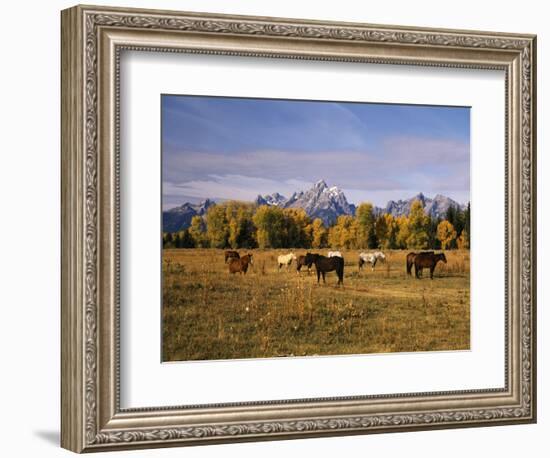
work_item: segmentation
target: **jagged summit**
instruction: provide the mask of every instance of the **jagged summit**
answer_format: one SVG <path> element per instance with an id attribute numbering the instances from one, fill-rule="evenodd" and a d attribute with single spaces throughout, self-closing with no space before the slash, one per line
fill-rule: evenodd
<path id="1" fill-rule="evenodd" d="M 321 179 L 314 184 L 313 188 L 316 189 L 320 189 L 322 190 L 329 187 L 323 179 Z"/>
<path id="2" fill-rule="evenodd" d="M 255 201 L 256 205 L 266 205 L 283 206 L 287 200 L 284 196 L 277 192 L 270 195 L 258 195 Z"/>
<path id="3" fill-rule="evenodd" d="M 309 190 L 298 193 L 294 193 L 291 197 L 285 204 L 285 208 L 303 208 L 311 218 L 320 218 L 327 225 L 334 223 L 339 216 L 345 214 L 352 215 L 355 211 L 355 207 L 348 203 L 344 193 L 337 186 L 329 187 L 324 180 L 320 180 Z"/>

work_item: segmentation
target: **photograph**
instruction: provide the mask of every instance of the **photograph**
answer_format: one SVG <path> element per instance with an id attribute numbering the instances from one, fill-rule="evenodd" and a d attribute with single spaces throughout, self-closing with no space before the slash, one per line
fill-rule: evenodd
<path id="1" fill-rule="evenodd" d="M 482 435 L 468 433 L 467 428 L 516 425 L 520 428 L 485 428 L 485 442 L 496 453 L 540 450 L 540 377 L 537 300 L 544 270 L 537 232 L 543 202 L 536 184 L 545 171 L 537 159 L 540 65 L 537 56 L 544 15 L 533 4 L 507 13 L 497 3 L 454 9 L 452 17 L 436 8 L 400 8 L 339 6 L 329 13 L 294 2 L 251 8 L 230 9 L 221 3 L 176 11 L 124 6 L 63 5 L 60 19 L 40 5 L 41 46 L 50 41 L 51 53 L 26 53 L 59 64 L 53 90 L 34 91 L 38 108 L 59 106 L 59 116 L 41 116 L 32 136 L 26 122 L 9 152 L 29 140 L 41 167 L 29 161 L 29 155 L 12 154 L 31 181 L 15 176 L 13 191 L 40 181 L 54 161 L 44 152 L 45 139 L 55 134 L 62 151 L 54 180 L 32 198 L 11 199 L 17 207 L 55 214 L 35 201 L 48 191 L 60 210 L 58 244 L 41 244 L 56 254 L 60 282 L 51 281 L 52 264 L 36 270 L 37 287 L 29 288 L 28 262 L 42 257 L 21 255 L 21 237 L 8 237 L 23 265 L 25 283 L 14 290 L 45 295 L 41 284 L 59 287 L 59 324 L 34 319 L 41 346 L 11 353 L 25 362 L 48 342 L 60 347 L 56 379 L 32 403 L 55 402 L 60 408 L 43 409 L 56 423 L 60 447 L 78 453 L 137 450 L 199 445 L 219 455 L 220 447 L 268 449 L 264 441 L 278 441 L 276 455 L 286 443 L 298 444 L 345 443 L 343 436 L 369 435 L 362 444 L 375 451 L 400 443 L 393 454 L 426 455 L 425 431 L 433 431 L 433 450 L 441 450 L 455 434 L 466 435 L 456 454 L 471 455 Z M 32 412 L 37 444 L 53 434 Z M 24 342 L 29 329 L 12 326 L 8 342 Z M 14 117 L 28 108 L 14 90 Z M 28 364 L 27 379 L 36 378 L 37 366 Z M 31 443 L 25 433 L 15 443 Z M 27 68 L 32 59 L 15 59 Z"/>
<path id="2" fill-rule="evenodd" d="M 470 167 L 470 107 L 169 94 L 161 94 L 162 219 L 162 362 L 470 350 L 470 245 Z"/>

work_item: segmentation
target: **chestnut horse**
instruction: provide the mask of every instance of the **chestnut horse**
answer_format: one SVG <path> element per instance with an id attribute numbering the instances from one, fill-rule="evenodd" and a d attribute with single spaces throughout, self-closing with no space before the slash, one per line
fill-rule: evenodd
<path id="1" fill-rule="evenodd" d="M 420 280 L 422 271 L 425 267 L 430 269 L 430 277 L 433 281 L 433 273 L 438 262 L 441 261 L 447 264 L 447 261 L 444 253 L 432 254 L 434 253 L 420 253 L 415 256 L 414 261 L 416 278 Z"/>
<path id="2" fill-rule="evenodd" d="M 232 274 L 239 272 L 239 273 L 246 274 L 249 264 L 252 265 L 253 263 L 252 258 L 252 254 L 248 254 L 239 258 L 230 258 L 229 263 L 229 272 Z"/>
<path id="3" fill-rule="evenodd" d="M 226 250 L 224 254 L 225 256 L 225 263 L 227 263 L 228 259 L 235 258 L 237 259 L 241 257 L 240 256 L 238 252 L 234 250 Z"/>
<path id="4" fill-rule="evenodd" d="M 408 275 L 412 275 L 411 270 L 412 272 L 412 267 L 414 263 L 415 258 L 419 253 L 413 252 L 411 252 L 407 254 L 406 261 L 406 267 L 407 273 Z M 434 254 L 434 251 L 425 251 L 420 253 L 420 254 Z"/>

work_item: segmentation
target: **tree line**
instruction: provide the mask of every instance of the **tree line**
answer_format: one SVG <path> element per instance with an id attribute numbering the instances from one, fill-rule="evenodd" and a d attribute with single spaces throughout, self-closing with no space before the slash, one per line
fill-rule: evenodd
<path id="1" fill-rule="evenodd" d="M 443 218 L 434 218 L 427 214 L 419 200 L 413 202 L 408 215 L 395 217 L 390 214 L 376 215 L 372 204 L 363 203 L 357 207 L 355 215 L 344 215 L 339 217 L 333 225 L 326 227 L 320 218 L 311 219 L 303 209 L 272 206 L 258 206 L 249 203 L 230 201 L 211 206 L 204 217 L 196 215 L 192 219 L 189 228 L 175 233 L 163 233 L 163 248 L 290 248 L 317 249 L 321 248 L 364 249 L 468 249 L 470 245 L 470 203 L 464 211 L 457 207 L 450 206 Z"/>

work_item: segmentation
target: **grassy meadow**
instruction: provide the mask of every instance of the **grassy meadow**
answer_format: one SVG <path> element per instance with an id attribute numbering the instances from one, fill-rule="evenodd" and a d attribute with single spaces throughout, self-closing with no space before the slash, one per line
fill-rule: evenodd
<path id="1" fill-rule="evenodd" d="M 318 285 L 314 265 L 309 276 L 305 267 L 298 276 L 294 261 L 289 270 L 277 268 L 277 256 L 291 250 L 239 250 L 240 254 L 252 253 L 254 262 L 246 275 L 230 274 L 224 260 L 224 250 L 210 249 L 164 249 L 163 254 L 163 300 L 162 317 L 163 347 L 163 361 L 200 360 L 425 351 L 470 349 L 470 259 L 468 250 L 445 251 L 448 264 L 438 263 L 433 280 L 429 280 L 429 270 L 425 269 L 421 280 L 406 275 L 405 256 L 409 251 L 385 251 L 387 262 L 377 264 L 374 273 L 369 265 L 358 271 L 358 250 L 341 251 L 345 259 L 344 286 L 338 288 L 336 272 L 327 273 L 325 285 Z M 305 254 L 306 250 L 292 250 L 296 255 Z M 326 250 L 310 250 L 326 255 Z"/>

